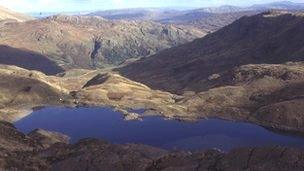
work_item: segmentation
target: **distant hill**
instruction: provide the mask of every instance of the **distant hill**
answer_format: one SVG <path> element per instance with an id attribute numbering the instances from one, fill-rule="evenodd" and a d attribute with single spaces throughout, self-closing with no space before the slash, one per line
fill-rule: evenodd
<path id="1" fill-rule="evenodd" d="M 253 11 L 241 11 L 237 12 L 221 13 L 209 13 L 196 10 L 180 16 L 173 17 L 169 19 L 159 21 L 162 23 L 169 23 L 187 26 L 191 26 L 202 30 L 208 32 L 213 32 L 220 29 L 221 28 L 230 24 L 242 17 L 247 16 L 255 15 L 261 12 L 262 11 L 251 10 Z"/>
<path id="2" fill-rule="evenodd" d="M 43 62 L 52 62 L 64 69 L 73 68 L 84 68 L 88 69 L 94 67 L 105 67 L 118 65 L 131 58 L 138 58 L 153 54 L 164 49 L 180 45 L 191 41 L 197 38 L 203 37 L 205 33 L 197 29 L 178 26 L 161 24 L 147 21 L 138 22 L 130 21 L 110 21 L 100 17 L 78 16 L 70 16 L 58 15 L 39 20 L 35 20 L 26 22 L 6 24 L 0 27 L 0 43 L 7 46 L 0 48 L 0 61 L 7 64 L 13 64 L 30 69 L 36 69 L 43 65 L 32 61 L 27 52 L 34 53 L 40 59 L 43 57 L 48 59 Z M 19 64 L 19 60 L 6 60 L 14 58 L 13 49 L 21 50 L 22 52 L 15 54 L 21 59 L 30 60 L 26 62 L 27 66 Z M 44 68 L 40 71 L 46 71 Z M 6 53 L 8 51 L 11 53 Z"/>
<path id="3" fill-rule="evenodd" d="M 250 7 L 249 8 L 249 9 L 256 10 L 264 10 L 262 9 L 267 10 L 271 9 L 282 10 L 304 10 L 304 3 L 295 3 L 288 1 L 282 1 L 278 2 L 275 2 L 267 4 L 255 5 L 254 5 Z"/>
<path id="4" fill-rule="evenodd" d="M 187 13 L 187 11 L 161 8 L 136 8 L 134 9 L 129 9 L 111 10 L 99 11 L 88 14 L 90 16 L 100 16 L 107 19 L 116 20 L 147 20 L 158 21 L 167 19 Z"/>
<path id="5" fill-rule="evenodd" d="M 262 12 L 273 9 L 280 10 L 288 10 L 292 11 L 297 10 L 304 10 L 304 3 L 295 3 L 287 1 L 283 1 L 281 2 L 277 2 L 265 4 L 254 5 L 247 7 L 241 7 L 228 5 L 217 7 L 210 7 L 197 9 L 187 10 L 178 10 L 155 8 L 149 8 L 129 9 L 115 10 L 99 11 L 88 14 L 90 16 L 100 16 L 112 20 L 150 20 L 162 23 L 168 23 L 184 25 L 188 26 L 192 26 L 203 30 L 208 32 L 212 32 L 217 30 L 231 23 L 244 16 L 248 16 L 255 15 Z"/>
<path id="6" fill-rule="evenodd" d="M 195 27 L 203 30 L 208 32 L 212 32 L 221 28 L 244 16 L 249 15 L 257 14 L 257 11 L 251 11 L 233 12 L 222 14 L 224 13 L 212 13 L 205 11 L 201 11 L 200 9 L 196 10 L 181 10 L 155 9 L 146 9 L 129 9 L 117 10 L 101 11 L 88 14 L 90 16 L 100 16 L 112 20 L 150 21 L 159 22 L 165 24 L 175 24 Z"/>
<path id="7" fill-rule="evenodd" d="M 230 13 L 248 11 L 258 11 L 273 10 L 271 9 L 278 10 L 292 10 L 290 11 L 297 10 L 304 10 L 304 3 L 296 3 L 288 1 L 281 1 L 277 2 L 262 4 L 256 4 L 251 6 L 245 7 L 231 6 L 227 5 L 218 7 L 213 7 L 197 9 L 196 9 L 191 12 L 199 12 L 218 13 Z"/>
<path id="8" fill-rule="evenodd" d="M 4 7 L 1 7 L 0 5 L 0 20 L 5 20 L 9 19 L 14 20 L 21 22 L 27 21 L 33 19 L 32 17 L 19 13 L 12 11 Z"/>

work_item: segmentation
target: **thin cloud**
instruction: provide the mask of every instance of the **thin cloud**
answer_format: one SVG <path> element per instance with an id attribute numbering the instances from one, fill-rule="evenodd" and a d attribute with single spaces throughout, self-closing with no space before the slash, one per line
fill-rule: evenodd
<path id="1" fill-rule="evenodd" d="M 130 8 L 151 7 L 205 7 L 209 6 L 230 5 L 239 5 L 243 6 L 261 3 L 266 3 L 278 1 L 282 0 L 0 0 L 0 6 L 4 6 L 13 10 L 21 12 L 56 12 L 79 11 L 104 10 L 105 9 Z M 290 0 L 293 2 L 303 2 L 303 0 Z"/>

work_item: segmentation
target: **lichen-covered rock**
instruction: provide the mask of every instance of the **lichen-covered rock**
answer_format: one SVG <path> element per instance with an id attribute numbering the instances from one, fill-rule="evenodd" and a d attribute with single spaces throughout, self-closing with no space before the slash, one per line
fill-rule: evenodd
<path id="1" fill-rule="evenodd" d="M 36 129 L 28 134 L 28 135 L 31 139 L 36 141 L 40 143 L 43 147 L 44 148 L 50 147 L 52 145 L 58 143 L 63 143 L 68 144 L 70 139 L 70 137 L 66 135 L 56 132 L 52 132 L 40 129 Z"/>

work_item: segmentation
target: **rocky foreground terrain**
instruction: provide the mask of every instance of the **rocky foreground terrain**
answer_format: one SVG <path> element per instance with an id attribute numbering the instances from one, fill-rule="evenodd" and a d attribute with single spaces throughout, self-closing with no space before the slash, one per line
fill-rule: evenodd
<path id="1" fill-rule="evenodd" d="M 48 74 L 55 74 L 71 68 L 81 68 L 85 69 L 100 68 L 118 65 L 129 59 L 138 58 L 154 54 L 164 49 L 176 46 L 204 36 L 206 33 L 197 29 L 184 26 L 178 26 L 161 24 L 149 21 L 136 22 L 134 21 L 111 21 L 98 17 L 57 15 L 43 19 L 29 21 L 27 22 L 17 22 L 0 24 L 0 53 L 0 64 L 16 65 L 25 68 L 38 70 Z M 38 62 L 29 62 L 37 59 Z"/>
<path id="2" fill-rule="evenodd" d="M 102 140 L 86 139 L 74 144 L 68 144 L 68 137 L 63 134 L 41 130 L 35 130 L 27 135 L 20 133 L 12 124 L 5 122 L 0 122 L 0 170 L 62 170 L 66 171 L 71 170 L 75 171 L 90 170 L 115 170 L 119 171 L 138 170 L 220 170 L 304 170 L 304 150 L 279 147 L 257 148 L 244 148 L 225 153 L 215 150 L 191 152 L 181 151 L 172 152 L 148 146 L 137 144 L 129 144 L 121 145 L 111 144 Z"/>

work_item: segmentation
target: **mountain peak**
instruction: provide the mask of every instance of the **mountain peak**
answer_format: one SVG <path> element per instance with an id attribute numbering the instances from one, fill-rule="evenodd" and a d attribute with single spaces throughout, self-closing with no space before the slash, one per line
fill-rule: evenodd
<path id="1" fill-rule="evenodd" d="M 292 5 L 296 4 L 296 3 L 289 1 L 277 1 L 279 2 L 274 2 L 270 4 L 277 5 Z"/>

